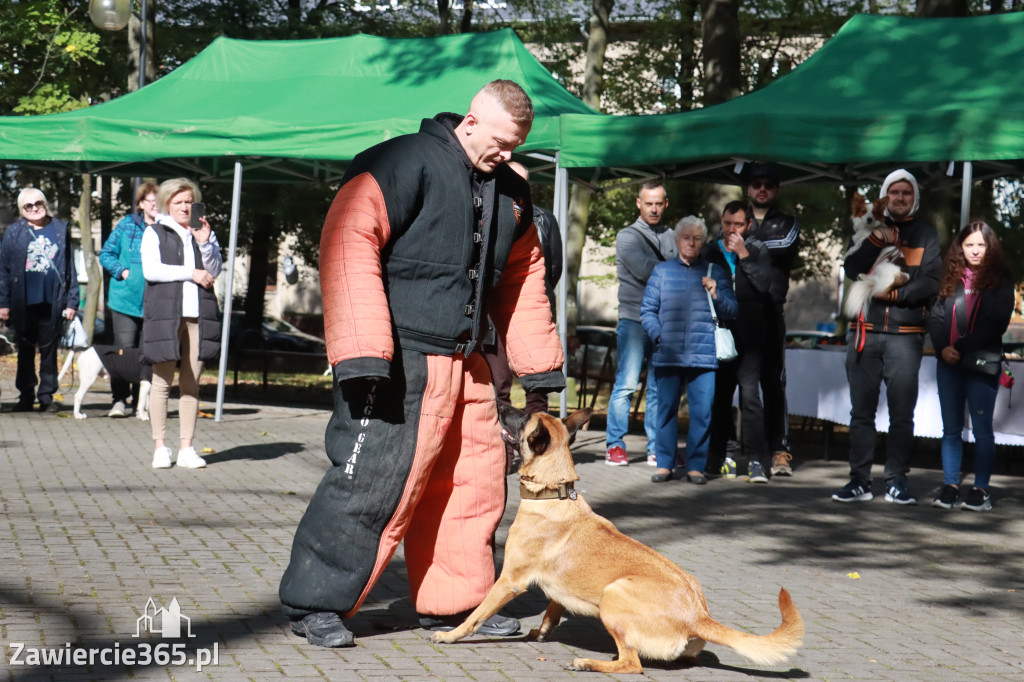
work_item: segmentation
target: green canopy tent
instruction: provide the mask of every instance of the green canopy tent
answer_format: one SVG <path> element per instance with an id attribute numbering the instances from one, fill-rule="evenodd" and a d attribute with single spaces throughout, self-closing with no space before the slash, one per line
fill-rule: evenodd
<path id="1" fill-rule="evenodd" d="M 472 97 L 486 82 L 503 77 L 520 83 L 533 99 L 536 120 L 522 152 L 558 153 L 558 117 L 569 113 L 588 114 L 594 111 L 567 92 L 525 48 L 510 28 L 501 31 L 416 39 L 390 39 L 361 35 L 344 38 L 306 41 L 247 41 L 219 38 L 189 62 L 137 92 L 83 110 L 45 116 L 0 118 L 0 161 L 77 173 L 167 176 L 188 175 L 203 183 L 233 179 L 234 187 L 226 285 L 231 291 L 242 172 L 248 182 L 329 182 L 341 179 L 346 161 L 373 144 L 418 130 L 421 119 L 446 111 L 464 113 Z M 222 354 L 216 416 L 220 420 L 227 353 Z M 225 300 L 225 319 L 230 319 L 230 295 Z M 556 195 L 567 187 L 556 183 Z M 227 348 L 228 328 L 222 339 Z"/>
<path id="2" fill-rule="evenodd" d="M 610 174 L 631 175 L 691 176 L 708 181 L 738 183 L 744 162 L 770 159 L 782 163 L 788 181 L 879 182 L 897 163 L 938 184 L 951 172 L 950 162 L 974 162 L 980 178 L 1021 174 L 1024 144 L 1024 12 L 970 18 L 926 19 L 868 15 L 853 16 L 832 39 L 791 73 L 754 92 L 722 104 L 691 112 L 650 116 L 569 115 L 561 118 L 561 166 L 578 169 L 602 167 Z"/>

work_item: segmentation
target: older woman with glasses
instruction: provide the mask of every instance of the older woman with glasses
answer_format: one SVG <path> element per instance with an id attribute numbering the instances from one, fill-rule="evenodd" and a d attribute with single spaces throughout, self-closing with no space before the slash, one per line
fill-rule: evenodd
<path id="1" fill-rule="evenodd" d="M 62 328 L 61 321 L 73 318 L 79 304 L 79 290 L 68 227 L 65 222 L 49 215 L 46 197 L 37 188 L 24 188 L 17 198 L 21 218 L 7 227 L 0 248 L 0 320 L 9 322 L 16 332 L 18 352 L 17 370 L 15 384 L 21 394 L 14 410 L 20 412 L 32 411 L 37 397 L 40 412 L 58 412 L 59 406 L 52 401 L 58 386 L 57 354 Z M 40 359 L 38 381 L 35 369 L 35 355 L 38 348 Z"/>
<path id="2" fill-rule="evenodd" d="M 692 483 L 701 485 L 707 482 L 704 472 L 708 457 L 712 406 L 715 389 L 715 371 L 718 367 L 713 316 L 726 320 L 736 317 L 738 307 L 729 276 L 721 266 L 709 264 L 700 254 L 708 233 L 704 221 L 694 216 L 686 216 L 674 228 L 679 257 L 656 265 L 647 284 L 641 307 L 641 323 L 654 344 L 652 365 L 659 396 L 656 419 L 655 451 L 657 467 L 651 482 L 663 482 L 672 479 L 678 445 L 678 414 L 681 396 L 686 391 L 689 405 L 689 423 L 685 464 L 686 478 Z"/>
<path id="3" fill-rule="evenodd" d="M 137 211 L 129 214 L 118 223 L 104 244 L 99 257 L 100 264 L 111 275 L 107 303 L 110 309 L 115 346 L 119 348 L 138 348 L 142 329 L 143 299 L 145 280 L 142 270 L 141 253 L 142 237 L 147 226 L 156 222 L 156 202 L 157 184 L 147 182 L 139 185 L 135 195 L 135 204 Z M 131 384 L 111 377 L 112 405 L 109 417 L 126 417 L 128 399 L 134 397 L 133 404 L 137 406 L 138 384 Z"/>
<path id="4" fill-rule="evenodd" d="M 220 350 L 220 313 L 217 298 L 212 290 L 215 279 L 222 269 L 222 257 L 217 239 L 205 217 L 192 221 L 193 202 L 201 201 L 201 191 L 190 179 L 178 178 L 162 182 L 156 194 L 158 215 L 155 223 L 146 228 L 141 246 L 142 266 L 146 282 L 143 317 L 142 356 L 153 368 L 150 414 L 155 449 L 152 462 L 153 468 L 169 468 L 173 462 L 171 450 L 165 445 L 168 397 L 177 365 L 180 360 L 179 391 L 180 445 L 176 459 L 178 467 L 197 468 L 207 465 L 193 446 L 199 403 L 199 381 L 203 363 L 216 357 Z"/>

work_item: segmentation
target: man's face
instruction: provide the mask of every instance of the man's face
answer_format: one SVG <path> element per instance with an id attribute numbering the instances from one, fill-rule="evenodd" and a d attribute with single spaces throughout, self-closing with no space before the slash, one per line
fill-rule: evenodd
<path id="1" fill-rule="evenodd" d="M 668 205 L 667 194 L 664 187 L 659 187 L 652 189 L 641 189 L 637 199 L 637 206 L 640 211 L 640 216 L 648 225 L 655 226 L 660 224 L 663 217 L 664 211 Z"/>
<path id="2" fill-rule="evenodd" d="M 774 205 L 779 195 L 779 183 L 773 179 L 765 177 L 755 177 L 750 180 L 748 187 L 748 196 L 752 204 L 759 209 L 767 209 Z"/>
<path id="3" fill-rule="evenodd" d="M 888 189 L 886 195 L 888 199 L 887 209 L 890 216 L 897 221 L 908 217 L 913 207 L 914 201 L 914 190 L 912 185 L 906 181 L 898 181 L 891 184 Z"/>
<path id="4" fill-rule="evenodd" d="M 530 130 L 530 125 L 519 124 L 492 97 L 484 97 L 478 102 L 474 102 L 474 108 L 467 114 L 465 123 L 468 134 L 464 139 L 463 146 L 472 164 L 481 172 L 490 173 L 499 165 L 510 160 L 512 152 L 524 142 Z"/>
<path id="5" fill-rule="evenodd" d="M 728 237 L 733 234 L 737 234 L 742 239 L 748 230 L 751 223 L 744 211 L 735 211 L 737 212 L 724 214 L 722 217 L 722 228 L 724 240 L 728 243 Z"/>

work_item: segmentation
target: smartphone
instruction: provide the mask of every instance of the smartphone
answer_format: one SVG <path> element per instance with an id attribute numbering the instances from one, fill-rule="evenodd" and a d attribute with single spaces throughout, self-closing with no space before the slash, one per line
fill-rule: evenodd
<path id="1" fill-rule="evenodd" d="M 200 202 L 195 202 L 191 204 L 190 227 L 192 229 L 197 230 L 202 228 L 201 218 L 205 216 L 205 212 L 206 208 L 204 203 Z"/>

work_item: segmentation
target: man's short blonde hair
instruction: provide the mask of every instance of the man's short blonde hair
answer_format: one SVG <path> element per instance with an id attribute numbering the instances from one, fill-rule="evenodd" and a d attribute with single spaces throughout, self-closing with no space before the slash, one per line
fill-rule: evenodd
<path id="1" fill-rule="evenodd" d="M 158 186 L 156 200 L 157 210 L 162 213 L 166 214 L 168 203 L 172 197 L 181 192 L 187 190 L 191 190 L 193 194 L 193 202 L 198 202 L 202 201 L 202 195 L 197 185 L 191 180 L 187 178 L 173 178 L 165 181 Z"/>
<path id="2" fill-rule="evenodd" d="M 483 87 L 480 92 L 489 94 L 497 101 L 504 111 L 508 113 L 517 125 L 532 125 L 534 117 L 534 111 L 530 97 L 520 85 L 510 80 L 499 79 L 490 82 Z"/>

